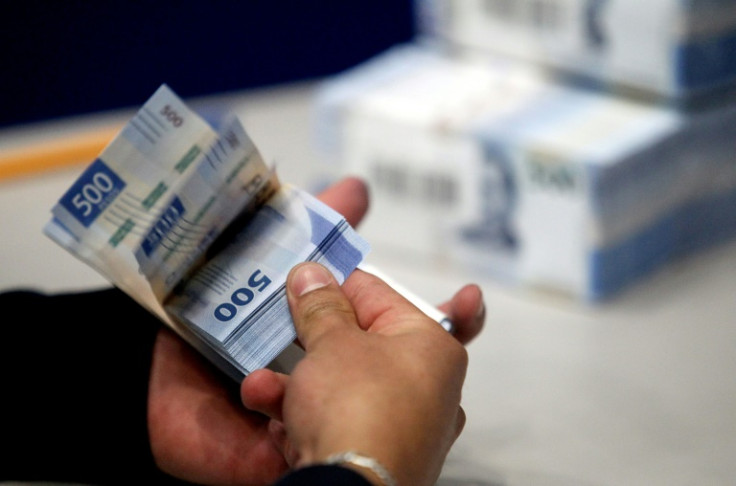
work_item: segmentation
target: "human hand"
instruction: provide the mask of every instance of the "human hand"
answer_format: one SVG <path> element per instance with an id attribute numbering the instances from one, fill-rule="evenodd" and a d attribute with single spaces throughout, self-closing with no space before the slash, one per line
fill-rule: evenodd
<path id="1" fill-rule="evenodd" d="M 281 451 L 270 438 L 268 430 L 269 419 L 258 413 L 244 409 L 239 397 L 237 384 L 225 377 L 200 355 L 168 329 L 162 329 L 156 340 L 149 384 L 148 423 L 151 448 L 157 464 L 161 469 L 175 477 L 202 484 L 234 484 L 247 485 L 270 484 L 286 471 L 287 465 Z M 358 225 L 367 210 L 369 197 L 365 186 L 359 179 L 347 178 L 322 192 L 318 198 L 343 215 L 352 226 Z"/>
<path id="2" fill-rule="evenodd" d="M 266 369 L 251 373 L 241 384 L 241 397 L 246 406 L 271 417 L 271 433 L 292 467 L 321 462 L 334 453 L 352 450 L 375 458 L 394 474 L 400 484 L 433 484 L 438 476 L 447 453 L 463 427 L 465 417 L 459 403 L 467 364 L 467 354 L 459 341 L 379 279 L 358 269 L 341 287 L 324 267 L 312 263 L 296 266 L 287 279 L 287 295 L 298 336 L 306 354 L 288 377 Z M 459 327 L 459 338 L 465 343 L 479 332 L 483 321 L 483 307 L 478 287 L 468 286 L 461 290 L 444 308 Z M 369 479 L 375 480 L 368 471 L 363 471 Z"/>

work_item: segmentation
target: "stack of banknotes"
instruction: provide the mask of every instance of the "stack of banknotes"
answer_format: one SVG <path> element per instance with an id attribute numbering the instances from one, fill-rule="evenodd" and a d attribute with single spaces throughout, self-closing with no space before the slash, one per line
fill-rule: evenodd
<path id="1" fill-rule="evenodd" d="M 592 80 L 600 85 L 616 89 L 627 88 L 666 98 L 687 98 L 736 83 L 736 5 L 730 0 L 416 0 L 419 33 L 425 39 L 447 47 L 485 53 L 501 54 Z"/>
<path id="2" fill-rule="evenodd" d="M 736 134 L 736 105 L 732 103 L 688 113 L 668 107 L 557 82 L 533 65 L 462 54 L 452 56 L 417 42 L 395 47 L 360 66 L 325 81 L 315 99 L 317 143 L 326 155 L 368 180 L 373 190 L 372 217 L 361 228 L 375 248 L 388 248 L 436 265 L 461 265 L 519 287 L 545 289 L 587 300 L 600 300 L 618 292 L 669 261 L 736 236 L 736 167 L 732 150 Z"/>
<path id="3" fill-rule="evenodd" d="M 370 247 L 340 215 L 299 188 L 280 184 L 273 168 L 266 165 L 237 118 L 226 121 L 217 133 L 168 87 L 161 86 L 56 204 L 44 232 L 61 246 L 91 266 L 166 323 L 235 380 L 266 366 L 294 341 L 295 334 L 285 295 L 285 279 L 290 269 L 300 262 L 315 261 L 327 266 L 341 283 L 362 262 Z"/>

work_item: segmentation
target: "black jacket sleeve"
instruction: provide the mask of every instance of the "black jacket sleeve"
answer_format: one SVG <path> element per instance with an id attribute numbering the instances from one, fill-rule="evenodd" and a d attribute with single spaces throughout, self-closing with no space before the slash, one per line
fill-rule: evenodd
<path id="1" fill-rule="evenodd" d="M 27 481 L 87 484 L 98 486 L 131 484 L 188 485 L 171 477 L 157 469 L 151 452 L 147 428 L 147 399 L 153 344 L 162 323 L 121 291 L 111 288 L 85 292 L 49 295 L 28 291 L 0 292 L 0 311 L 4 317 L 3 335 L 0 339 L 1 426 L 4 451 L 0 456 L 0 481 Z M 277 482 L 277 486 L 322 485 L 372 486 L 363 476 L 347 468 L 336 466 L 313 466 L 291 472 Z"/>
<path id="2" fill-rule="evenodd" d="M 351 469 L 339 466 L 323 465 L 317 465 L 304 468 L 293 471 L 282 478 L 273 486 L 372 486 L 370 482 L 361 475 Z"/>
<path id="3" fill-rule="evenodd" d="M 2 382 L 2 439 L 5 447 L 0 462 L 0 480 L 73 482 L 98 485 L 115 484 L 166 484 L 175 482 L 156 468 L 149 444 L 146 415 L 149 377 L 155 337 L 161 325 L 159 321 L 117 288 L 94 291 L 53 295 L 27 291 L 13 291 L 0 294 L 0 310 L 4 318 L 3 334 L 0 340 L 0 374 Z"/>

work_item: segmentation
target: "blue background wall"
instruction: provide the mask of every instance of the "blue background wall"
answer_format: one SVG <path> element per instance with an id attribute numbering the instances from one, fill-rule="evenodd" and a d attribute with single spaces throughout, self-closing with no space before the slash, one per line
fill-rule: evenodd
<path id="1" fill-rule="evenodd" d="M 0 126 L 97 111 L 139 105 L 162 83 L 166 81 L 182 98 L 319 77 L 338 72 L 362 61 L 393 45 L 413 38 L 414 24 L 411 0 L 323 0 L 161 1 L 157 2 L 119 1 L 46 1 L 26 0 L 22 2 L 3 2 L 0 8 L 0 59 L 3 65 L 0 80 Z"/>

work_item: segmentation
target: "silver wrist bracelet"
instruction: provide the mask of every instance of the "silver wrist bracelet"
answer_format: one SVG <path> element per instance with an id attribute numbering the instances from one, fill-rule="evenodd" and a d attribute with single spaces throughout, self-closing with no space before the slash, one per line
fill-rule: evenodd
<path id="1" fill-rule="evenodd" d="M 397 486 L 397 482 L 385 467 L 372 457 L 365 456 L 354 451 L 347 451 L 332 455 L 324 462 L 327 464 L 332 464 L 336 465 L 349 463 L 361 467 L 371 470 L 384 484 L 386 486 Z"/>

